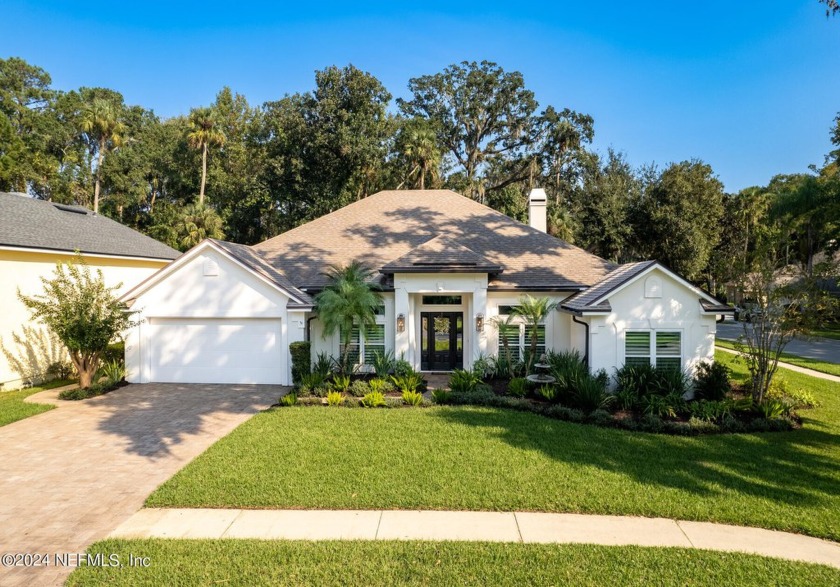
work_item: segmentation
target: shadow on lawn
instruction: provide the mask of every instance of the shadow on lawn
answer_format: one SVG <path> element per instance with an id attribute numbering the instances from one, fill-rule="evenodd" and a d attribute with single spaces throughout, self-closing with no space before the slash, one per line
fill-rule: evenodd
<path id="1" fill-rule="evenodd" d="M 840 440 L 836 430 L 830 432 L 808 428 L 792 432 L 684 437 L 630 432 L 562 422 L 528 414 L 501 410 L 477 410 L 452 409 L 438 411 L 437 416 L 455 424 L 485 428 L 512 446 L 526 450 L 539 450 L 551 458 L 567 463 L 595 467 L 626 476 L 639 483 L 673 488 L 708 497 L 730 490 L 760 498 L 791 504 L 832 508 L 838 506 L 838 481 L 840 477 Z"/>
<path id="2" fill-rule="evenodd" d="M 105 408 L 109 413 L 99 424 L 99 429 L 118 438 L 127 439 L 126 451 L 141 456 L 155 458 L 170 454 L 172 446 L 179 444 L 188 436 L 212 433 L 214 426 L 224 426 L 226 422 L 217 420 L 226 414 L 255 413 L 274 403 L 286 387 L 271 385 L 149 384 L 144 385 L 133 384 L 122 388 L 90 401 L 100 409 Z"/>

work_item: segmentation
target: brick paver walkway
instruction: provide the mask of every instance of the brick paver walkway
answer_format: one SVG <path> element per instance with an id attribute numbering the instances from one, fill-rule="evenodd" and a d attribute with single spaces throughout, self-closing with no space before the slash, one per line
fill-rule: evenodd
<path id="1" fill-rule="evenodd" d="M 284 388 L 277 386 L 249 386 L 152 384 L 127 386 L 100 397 L 80 402 L 60 402 L 59 408 L 0 428 L 0 553 L 81 553 L 93 541 L 103 538 L 136 512 L 154 489 L 217 440 L 254 414 L 274 403 Z M 52 566 L 45 568 L 0 568 L 0 586 L 61 584 L 72 569 Z"/>

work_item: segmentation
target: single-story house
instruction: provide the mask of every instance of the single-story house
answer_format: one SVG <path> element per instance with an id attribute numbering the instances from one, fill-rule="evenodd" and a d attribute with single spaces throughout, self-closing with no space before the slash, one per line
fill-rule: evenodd
<path id="1" fill-rule="evenodd" d="M 730 311 L 714 298 L 655 261 L 616 265 L 546 234 L 546 193 L 540 189 L 530 193 L 530 225 L 523 224 L 450 190 L 382 191 L 252 247 L 214 240 L 206 240 L 123 296 L 143 321 L 126 338 L 127 379 L 132 382 L 291 383 L 289 343 L 310 339 L 314 353 L 340 356 L 339 334 L 325 337 L 312 298 L 328 284 L 325 269 L 358 260 L 374 270 L 385 301 L 373 328 L 352 330 L 352 356 L 362 369 L 376 351 L 392 352 L 422 371 L 443 371 L 471 367 L 476 358 L 498 354 L 500 343 L 493 319 L 508 314 L 524 294 L 547 297 L 560 304 L 538 330 L 540 349 L 579 350 L 593 370 L 612 370 L 628 361 L 678 365 L 688 371 L 713 354 L 716 316 Z M 530 334 L 521 324 L 514 349 L 521 353 Z"/>
<path id="2" fill-rule="evenodd" d="M 43 336 L 43 326 L 31 323 L 29 310 L 18 300 L 17 291 L 29 296 L 43 293 L 42 277 L 52 277 L 57 262 L 72 260 L 76 251 L 81 252 L 87 264 L 94 270 L 101 269 L 106 283 L 111 286 L 123 283 L 119 293 L 124 292 L 169 263 L 179 255 L 178 251 L 106 217 L 98 215 L 83 207 L 61 205 L 15 193 L 0 193 L 0 308 L 0 343 L 29 370 L 42 370 L 46 355 L 53 355 L 60 350 L 42 348 L 47 341 Z M 22 374 L 15 370 L 4 353 L 0 351 L 0 389 L 15 389 L 23 383 Z M 14 335 L 25 341 L 26 349 L 14 344 Z"/>

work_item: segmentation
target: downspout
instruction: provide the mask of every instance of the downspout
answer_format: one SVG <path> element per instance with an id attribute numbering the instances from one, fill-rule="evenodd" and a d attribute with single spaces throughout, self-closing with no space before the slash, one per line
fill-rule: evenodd
<path id="1" fill-rule="evenodd" d="M 585 329 L 585 352 L 583 360 L 585 365 L 588 367 L 589 365 L 588 356 L 589 358 L 589 347 L 590 343 L 589 324 L 586 322 L 578 320 L 578 316 L 573 314 L 571 319 L 576 323 L 583 325 Z"/>
<path id="2" fill-rule="evenodd" d="M 305 341 L 310 342 L 311 342 L 311 322 L 317 318 L 317 316 L 313 316 L 309 318 L 308 318 L 306 322 L 305 339 Z"/>

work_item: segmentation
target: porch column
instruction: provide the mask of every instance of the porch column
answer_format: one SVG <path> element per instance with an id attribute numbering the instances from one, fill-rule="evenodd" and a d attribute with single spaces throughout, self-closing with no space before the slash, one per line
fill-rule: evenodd
<path id="1" fill-rule="evenodd" d="M 409 325 L 413 318 L 410 311 L 409 296 L 404 282 L 395 283 L 394 301 L 395 299 L 394 312 L 394 330 L 395 334 L 394 353 L 396 360 L 405 357 L 405 359 L 411 361 L 409 350 L 409 334 L 410 330 Z M 402 332 L 399 331 L 399 317 L 401 314 L 404 318 L 404 327 Z"/>
<path id="2" fill-rule="evenodd" d="M 477 280 L 472 299 L 472 308 L 473 314 L 470 321 L 470 327 L 473 334 L 472 355 L 471 367 L 473 362 L 478 359 L 482 353 L 486 355 L 488 353 L 487 342 L 488 338 L 487 331 L 491 327 L 488 321 L 487 310 L 487 279 L 482 280 Z M 476 331 L 476 318 L 480 313 L 484 318 L 484 328 L 480 331 Z"/>

